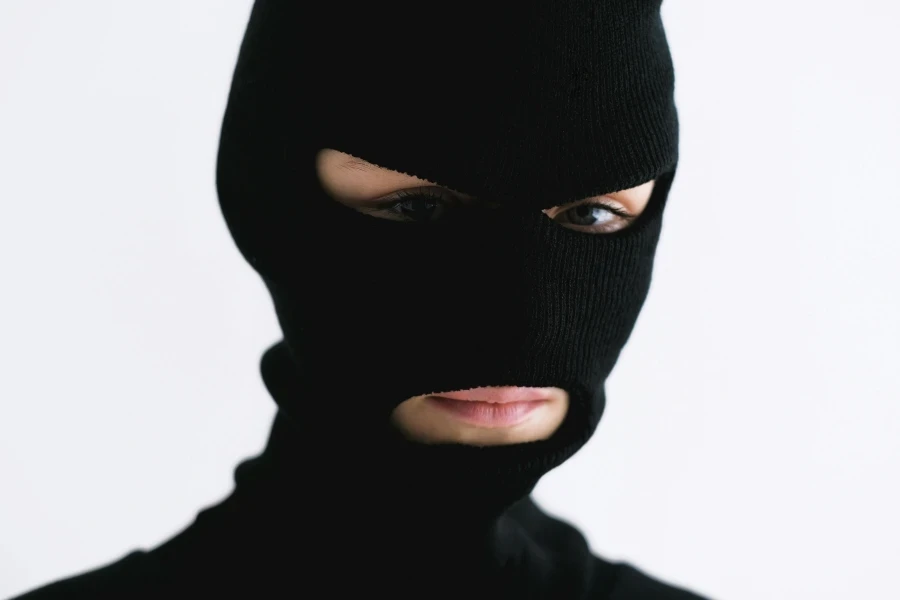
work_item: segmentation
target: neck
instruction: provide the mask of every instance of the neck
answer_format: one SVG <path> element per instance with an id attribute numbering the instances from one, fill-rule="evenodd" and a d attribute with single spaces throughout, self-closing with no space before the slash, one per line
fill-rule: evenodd
<path id="1" fill-rule="evenodd" d="M 261 372 L 266 385 L 279 407 L 265 451 L 258 457 L 241 465 L 236 475 L 236 495 L 247 510 L 262 511 L 284 536 L 299 528 L 307 540 L 322 534 L 319 544 L 342 543 L 346 535 L 364 539 L 392 539 L 396 547 L 409 549 L 413 560 L 427 547 L 430 558 L 464 549 L 474 560 L 482 552 L 495 553 L 498 533 L 505 527 L 510 507 L 531 501 L 527 498 L 535 482 L 530 478 L 518 478 L 485 470 L 483 482 L 473 481 L 472 469 L 455 469 L 456 450 L 477 453 L 481 449 L 427 446 L 408 441 L 388 425 L 368 431 L 344 432 L 344 438 L 336 441 L 322 436 L 311 416 L 297 417 L 289 410 L 304 393 L 283 344 L 276 344 L 264 355 Z M 326 522 L 328 527 L 313 527 Z"/>
<path id="2" fill-rule="evenodd" d="M 480 506 L 479 499 L 427 497 L 413 480 L 371 471 L 371 459 L 354 465 L 351 460 L 319 463 L 314 449 L 299 439 L 289 418 L 281 411 L 276 417 L 266 449 L 261 455 L 240 465 L 236 477 L 237 486 L 233 498 L 237 523 L 252 523 L 255 551 L 272 555 L 265 561 L 294 569 L 299 558 L 312 551 L 321 556 L 346 557 L 350 551 L 366 556 L 367 578 L 387 578 L 393 590 L 399 582 L 442 581 L 451 573 L 462 594 L 468 582 L 506 581 L 508 567 L 525 549 L 521 528 L 513 513 L 536 510 L 527 496 L 510 507 L 489 514 L 471 507 Z M 378 460 L 390 458 L 381 452 Z"/>

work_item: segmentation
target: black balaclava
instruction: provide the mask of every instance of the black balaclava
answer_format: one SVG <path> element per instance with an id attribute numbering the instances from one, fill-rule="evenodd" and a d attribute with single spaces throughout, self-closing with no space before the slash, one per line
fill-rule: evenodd
<path id="1" fill-rule="evenodd" d="M 322 598 L 699 600 L 693 593 L 660 582 L 625 562 L 611 562 L 595 555 L 576 528 L 544 513 L 529 497 L 539 478 L 574 454 L 591 437 L 605 408 L 604 384 L 635 324 L 649 287 L 662 216 L 677 162 L 678 125 L 673 98 L 673 69 L 660 16 L 660 0 L 532 1 L 473 6 L 319 2 L 256 0 L 239 57 L 222 129 L 217 181 L 223 216 L 242 254 L 263 279 L 272 297 L 284 338 L 264 353 L 261 375 L 279 408 L 266 449 L 236 469 L 234 491 L 175 536 L 149 551 L 135 551 L 115 563 L 30 593 L 21 600 L 135 598 Z M 393 409 L 409 397 L 444 391 L 503 385 L 560 387 L 570 394 L 569 412 L 555 435 L 544 441 L 507 446 L 424 445 L 407 440 L 389 424 Z M 315 156 L 328 147 L 478 198 L 427 224 L 391 221 L 364 214 L 328 198 L 315 175 Z M 566 229 L 540 210 L 631 187 L 656 179 L 647 208 L 629 227 L 607 235 Z"/>
<path id="2" fill-rule="evenodd" d="M 280 410 L 265 454 L 238 470 L 237 504 L 268 514 L 287 541 L 299 525 L 302 542 L 335 552 L 352 537 L 390 536 L 395 550 L 371 550 L 387 564 L 400 555 L 408 566 L 417 555 L 464 550 L 468 556 L 488 556 L 499 566 L 510 561 L 496 555 L 498 543 L 511 553 L 509 511 L 519 510 L 539 478 L 574 454 L 594 432 L 605 405 L 604 384 L 630 334 L 648 291 L 663 211 L 676 166 L 678 133 L 672 64 L 660 16 L 660 1 L 524 2 L 471 11 L 449 4 L 418 12 L 409 6 L 256 0 L 242 46 L 225 115 L 218 166 L 218 187 L 223 214 L 242 255 L 265 280 L 285 338 L 265 354 L 261 371 Z M 389 426 L 390 412 L 409 396 L 499 385 L 560 387 L 570 394 L 570 409 L 560 429 L 549 440 L 503 447 L 417 444 L 406 440 Z M 481 202 L 430 223 L 397 222 L 364 215 L 327 197 L 315 174 L 315 154 L 326 147 L 477 197 Z M 657 179 L 648 207 L 630 227 L 608 235 L 569 230 L 547 217 L 541 209 L 636 186 Z M 315 524 L 330 523 L 321 537 Z"/>

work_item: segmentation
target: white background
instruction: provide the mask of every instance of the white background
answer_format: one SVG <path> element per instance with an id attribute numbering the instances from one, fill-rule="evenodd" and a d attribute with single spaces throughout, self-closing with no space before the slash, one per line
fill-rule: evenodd
<path id="1" fill-rule="evenodd" d="M 682 160 L 668 208 L 651 296 L 608 386 L 609 406 L 597 436 L 581 454 L 544 479 L 537 492 L 544 505 L 582 526 L 598 554 L 632 562 L 652 574 L 722 600 L 900 598 L 900 367 L 900 191 L 900 88 L 898 84 L 900 9 L 891 1 L 667 1 L 664 13 L 677 70 L 677 95 L 682 123 Z M 234 249 L 218 209 L 214 186 L 214 159 L 229 82 L 250 1 L 3 0 L 0 4 L 0 598 L 115 559 L 136 546 L 152 546 L 186 525 L 197 511 L 228 494 L 235 463 L 261 450 L 274 409 L 258 375 L 259 356 L 280 334 L 264 287 Z"/>

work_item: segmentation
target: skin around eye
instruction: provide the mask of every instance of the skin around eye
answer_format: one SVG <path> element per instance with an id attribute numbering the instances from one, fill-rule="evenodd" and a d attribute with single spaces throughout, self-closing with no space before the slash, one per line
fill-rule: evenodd
<path id="1" fill-rule="evenodd" d="M 333 149 L 323 149 L 316 156 L 316 170 L 322 187 L 332 199 L 374 217 L 412 223 L 424 224 L 436 222 L 465 205 L 480 204 L 478 199 L 458 191 L 445 188 L 414 176 L 387 169 Z M 649 181 L 639 186 L 542 210 L 547 216 L 564 227 L 589 233 L 611 233 L 627 227 L 643 212 L 652 193 L 654 181 Z"/>
<path id="2" fill-rule="evenodd" d="M 564 226 L 577 230 L 592 233 L 610 233 L 626 228 L 639 216 L 630 212 L 619 203 L 605 197 L 588 199 L 574 203 L 548 209 L 544 211 L 550 218 Z"/>
<path id="3" fill-rule="evenodd" d="M 443 217 L 446 213 L 464 202 L 451 191 L 437 186 L 397 191 L 386 198 L 375 200 L 372 206 L 364 206 L 357 208 L 362 212 L 379 217 L 393 220 L 423 223 L 434 222 Z"/>
<path id="4" fill-rule="evenodd" d="M 357 209 L 373 216 L 394 220 L 418 223 L 429 223 L 437 221 L 455 208 L 465 204 L 464 200 L 445 188 L 432 186 L 398 191 L 383 198 L 376 199 L 369 205 L 359 205 Z M 596 198 L 543 211 L 550 218 L 564 226 L 593 233 L 608 233 L 620 230 L 630 225 L 637 216 L 628 212 L 619 204 L 604 198 Z"/>

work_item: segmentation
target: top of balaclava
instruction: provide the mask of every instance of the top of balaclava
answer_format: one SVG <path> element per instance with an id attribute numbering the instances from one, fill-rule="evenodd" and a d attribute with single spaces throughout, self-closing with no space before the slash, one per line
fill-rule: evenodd
<path id="1" fill-rule="evenodd" d="M 271 295 L 285 339 L 266 354 L 262 371 L 279 407 L 279 426 L 272 435 L 282 478 L 328 476 L 335 490 L 378 489 L 384 505 L 465 507 L 464 514 L 496 515 L 529 492 L 542 475 L 575 453 L 593 433 L 605 405 L 604 383 L 632 330 L 647 293 L 665 203 L 676 167 L 678 134 L 672 65 L 660 16 L 660 0 L 509 3 L 471 12 L 456 4 L 434 5 L 420 15 L 404 4 L 316 5 L 288 0 L 256 0 L 238 61 L 223 126 L 217 182 L 223 214 L 243 255 L 263 279 Z M 503 447 L 429 446 L 406 441 L 389 427 L 390 411 L 408 397 L 444 391 L 504 385 L 561 387 L 570 394 L 570 409 L 560 429 L 549 440 Z M 471 208 L 429 224 L 389 221 L 363 214 L 329 199 L 317 181 L 314 160 L 319 149 L 334 148 L 388 169 L 404 172 L 492 203 L 493 208 Z M 629 227 L 611 234 L 590 234 L 561 227 L 539 209 L 631 187 L 655 178 L 657 182 L 645 212 Z"/>

